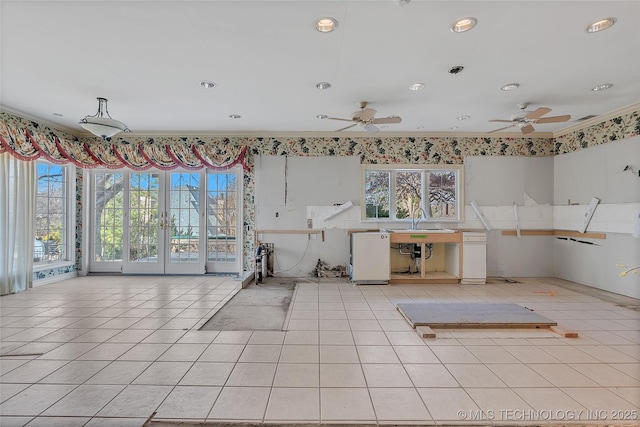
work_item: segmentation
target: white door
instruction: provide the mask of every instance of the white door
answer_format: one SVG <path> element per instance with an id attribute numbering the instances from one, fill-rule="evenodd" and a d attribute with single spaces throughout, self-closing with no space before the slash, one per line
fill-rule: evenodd
<path id="1" fill-rule="evenodd" d="M 161 213 L 161 228 L 164 232 L 167 251 L 165 257 L 165 273 L 170 274 L 201 274 L 205 273 L 206 235 L 204 226 L 205 214 L 205 205 L 201 202 L 204 198 L 204 172 L 187 172 L 173 171 L 168 173 L 167 204 L 166 210 Z"/>
<path id="2" fill-rule="evenodd" d="M 124 212 L 123 235 L 125 245 L 122 273 L 149 274 L 165 274 L 164 258 L 166 246 L 165 242 L 166 229 L 161 226 L 161 214 L 164 210 L 165 200 L 165 174 L 160 171 L 144 171 L 127 173 L 128 183 L 124 196 Z"/>
<path id="3" fill-rule="evenodd" d="M 164 274 L 164 232 L 161 228 L 160 217 L 165 200 L 163 191 L 164 173 L 160 171 L 150 171 L 136 172 L 120 170 L 96 170 L 91 173 L 91 251 L 89 268 L 91 272 L 115 272 L 149 274 Z"/>
<path id="4" fill-rule="evenodd" d="M 91 243 L 89 268 L 90 272 L 121 272 L 125 250 L 128 246 L 124 240 L 124 214 L 126 186 L 128 179 L 128 174 L 122 171 L 102 170 L 95 170 L 90 173 L 91 179 L 90 189 L 91 193 L 91 228 L 90 239 Z"/>
<path id="5" fill-rule="evenodd" d="M 225 172 L 203 171 L 198 172 L 177 170 L 168 172 L 153 170 L 139 172 L 100 170 L 93 171 L 91 175 L 91 204 L 92 220 L 90 272 L 119 272 L 137 274 L 202 274 L 206 271 L 240 273 L 242 256 L 241 185 L 242 169 L 233 169 Z"/>

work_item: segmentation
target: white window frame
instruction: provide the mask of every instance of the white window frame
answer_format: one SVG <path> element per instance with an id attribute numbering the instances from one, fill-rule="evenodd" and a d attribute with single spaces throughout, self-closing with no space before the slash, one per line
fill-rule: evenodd
<path id="1" fill-rule="evenodd" d="M 456 209 L 457 217 L 452 219 L 424 217 L 421 222 L 441 223 L 444 222 L 451 223 L 464 222 L 464 165 L 460 164 L 443 164 L 439 165 L 423 164 L 363 164 L 361 167 L 361 220 L 371 222 L 411 222 L 411 218 L 396 218 L 396 200 L 395 173 L 399 171 L 422 171 L 422 188 L 421 207 L 425 210 L 426 214 L 430 211 L 425 204 L 428 200 L 428 190 L 426 180 L 427 174 L 423 172 L 448 170 L 456 172 Z M 389 218 L 380 217 L 378 218 L 367 218 L 366 213 L 366 184 L 365 177 L 367 171 L 391 171 L 391 180 L 389 192 Z"/>
<path id="2" fill-rule="evenodd" d="M 40 271 L 76 263 L 75 262 L 75 250 L 76 206 L 76 166 L 70 163 L 62 164 L 57 164 L 44 160 L 37 160 L 36 169 L 38 164 L 44 164 L 62 167 L 63 171 L 65 183 L 65 195 L 64 199 L 65 209 L 65 216 L 64 220 L 65 224 L 64 237 L 64 258 L 52 261 L 44 261 L 34 262 L 33 267 L 34 271 Z M 34 239 L 35 237 L 35 217 L 33 218 L 34 226 Z M 37 170 L 36 172 L 36 188 L 38 184 Z M 37 196 L 37 187 L 36 189 L 36 198 Z"/>

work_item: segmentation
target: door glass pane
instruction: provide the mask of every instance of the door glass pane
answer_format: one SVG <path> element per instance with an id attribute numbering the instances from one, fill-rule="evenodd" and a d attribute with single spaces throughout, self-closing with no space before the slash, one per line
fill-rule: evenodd
<path id="1" fill-rule="evenodd" d="M 421 208 L 422 188 L 422 171 L 415 171 L 405 170 L 396 172 L 396 219 L 411 218 L 420 218 L 422 213 L 418 210 Z"/>
<path id="2" fill-rule="evenodd" d="M 124 176 L 120 173 L 96 173 L 94 177 L 94 216 L 95 220 L 94 239 L 94 261 L 99 262 L 121 262 L 123 254 L 123 212 Z"/>
<path id="3" fill-rule="evenodd" d="M 236 174 L 228 173 L 207 173 L 207 248 L 209 261 L 228 262 L 236 262 L 236 233 L 237 211 L 237 178 Z"/>
<path id="4" fill-rule="evenodd" d="M 129 210 L 129 261 L 141 263 L 157 263 L 159 244 L 158 240 L 159 218 L 158 200 L 159 190 L 159 175 L 155 173 L 143 173 L 131 173 L 129 189 L 130 193 Z"/>
<path id="5" fill-rule="evenodd" d="M 199 244 L 200 233 L 199 222 L 200 202 L 199 198 L 200 184 L 200 175 L 196 173 L 170 173 L 170 192 L 169 196 L 170 204 L 169 220 L 170 244 L 170 263 L 199 263 Z"/>

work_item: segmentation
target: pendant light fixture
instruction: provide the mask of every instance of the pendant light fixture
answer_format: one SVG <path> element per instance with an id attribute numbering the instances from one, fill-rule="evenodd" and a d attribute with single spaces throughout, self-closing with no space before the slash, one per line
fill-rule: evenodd
<path id="1" fill-rule="evenodd" d="M 97 99 L 99 103 L 97 113 L 92 116 L 87 116 L 78 123 L 85 129 L 95 135 L 100 137 L 104 140 L 113 136 L 120 132 L 130 132 L 127 126 L 123 123 L 114 119 L 112 119 L 108 112 L 106 98 L 98 97 Z"/>

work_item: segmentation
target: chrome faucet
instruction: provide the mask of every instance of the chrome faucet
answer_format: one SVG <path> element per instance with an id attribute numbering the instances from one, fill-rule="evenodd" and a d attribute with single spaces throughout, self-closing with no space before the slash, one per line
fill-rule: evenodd
<path id="1" fill-rule="evenodd" d="M 417 208 L 419 209 L 414 210 L 414 211 L 411 218 L 412 219 L 411 230 L 417 230 L 417 228 L 421 220 L 426 217 L 426 214 L 425 210 L 421 207 Z M 416 218 L 415 215 L 416 212 L 420 213 L 420 217 Z"/>

